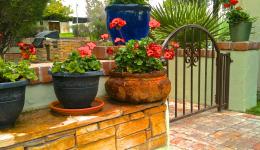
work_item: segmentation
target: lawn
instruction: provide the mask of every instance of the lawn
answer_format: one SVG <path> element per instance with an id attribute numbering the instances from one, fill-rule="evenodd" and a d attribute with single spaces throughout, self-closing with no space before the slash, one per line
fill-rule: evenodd
<path id="1" fill-rule="evenodd" d="M 260 98 L 257 102 L 257 106 L 254 107 L 248 110 L 247 109 L 247 113 L 260 116 Z"/>
<path id="2" fill-rule="evenodd" d="M 59 37 L 60 35 L 60 38 L 74 38 L 74 34 L 72 33 L 60 33 Z"/>

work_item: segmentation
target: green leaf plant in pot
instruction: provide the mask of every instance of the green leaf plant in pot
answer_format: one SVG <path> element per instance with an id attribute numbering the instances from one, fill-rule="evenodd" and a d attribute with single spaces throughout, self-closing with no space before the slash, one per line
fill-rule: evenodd
<path id="1" fill-rule="evenodd" d="M 239 2 L 238 0 L 224 0 L 224 4 L 223 5 L 226 10 L 226 16 L 228 20 L 230 31 L 230 35 L 232 43 L 233 42 L 244 41 L 248 41 L 250 37 L 252 27 L 252 23 L 257 19 L 253 17 L 252 17 L 239 6 L 237 6 Z"/>
<path id="2" fill-rule="evenodd" d="M 53 66 L 50 72 L 52 74 L 55 93 L 59 101 L 65 109 L 77 109 L 90 108 L 93 101 L 94 101 L 97 94 L 100 76 L 104 74 L 101 70 L 101 64 L 99 60 L 92 54 L 92 50 L 97 46 L 93 43 L 88 43 L 84 46 L 79 48 L 78 51 L 73 51 L 66 61 L 62 62 L 54 62 Z"/>
<path id="3" fill-rule="evenodd" d="M 6 62 L 2 59 L 0 57 L 0 129 L 2 129 L 9 128 L 14 126 L 15 122 L 21 113 L 23 109 L 25 101 L 25 97 L 26 85 L 28 85 L 28 80 L 36 80 L 37 78 L 36 73 L 35 75 L 34 69 L 31 69 L 30 66 L 29 62 L 27 60 L 23 60 L 18 63 L 10 62 Z"/>
<path id="4" fill-rule="evenodd" d="M 174 50 L 179 47 L 178 43 L 174 43 L 167 49 L 163 50 L 161 45 L 156 42 L 152 37 L 146 37 L 140 40 L 130 40 L 125 43 L 125 38 L 116 38 L 114 42 L 119 43 L 125 44 L 125 46 L 120 47 L 116 53 L 114 59 L 115 59 L 116 67 L 110 74 L 110 77 L 105 84 L 106 90 L 111 99 L 123 102 L 134 103 L 144 103 L 160 101 L 166 100 L 171 89 L 171 85 L 170 81 L 167 77 L 166 72 L 164 68 L 164 62 L 174 58 Z M 113 20 L 111 22 L 112 27 L 118 29 L 116 30 L 121 30 L 122 27 L 120 21 L 124 22 L 124 20 L 120 18 L 121 19 Z M 160 23 L 153 19 L 149 22 L 151 32 L 156 28 L 160 28 Z"/>

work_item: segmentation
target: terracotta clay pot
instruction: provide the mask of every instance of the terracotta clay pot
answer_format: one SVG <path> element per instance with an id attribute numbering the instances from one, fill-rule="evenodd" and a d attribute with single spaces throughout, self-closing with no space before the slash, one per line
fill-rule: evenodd
<path id="1" fill-rule="evenodd" d="M 167 77 L 165 72 L 161 71 L 157 71 L 155 72 L 142 74 L 120 73 L 112 72 L 110 77 L 106 83 L 105 86 L 107 92 L 110 97 L 114 100 L 121 101 L 121 102 L 140 103 L 146 103 L 166 100 L 166 99 L 170 92 L 171 88 L 171 83 L 169 79 Z"/>

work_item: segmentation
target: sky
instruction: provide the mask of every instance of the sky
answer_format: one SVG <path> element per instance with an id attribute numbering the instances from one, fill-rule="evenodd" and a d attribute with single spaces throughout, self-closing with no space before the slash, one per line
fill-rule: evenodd
<path id="1" fill-rule="evenodd" d="M 77 15 L 77 11 L 78 13 L 78 17 L 87 17 L 86 14 L 86 0 L 62 0 L 64 5 L 66 6 L 70 6 L 73 11 L 73 13 L 74 14 L 70 15 L 76 17 Z M 164 1 L 162 0 L 150 0 L 150 4 L 153 6 L 158 5 L 156 4 L 161 3 Z M 78 8 L 77 6 L 78 3 Z"/>

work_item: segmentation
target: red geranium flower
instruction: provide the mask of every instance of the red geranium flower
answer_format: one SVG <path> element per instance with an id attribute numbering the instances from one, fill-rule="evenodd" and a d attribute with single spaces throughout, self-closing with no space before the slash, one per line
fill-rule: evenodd
<path id="1" fill-rule="evenodd" d="M 168 60 L 172 60 L 173 59 L 175 55 L 174 50 L 172 50 L 166 49 L 164 54 L 164 58 Z"/>
<path id="2" fill-rule="evenodd" d="M 162 49 L 161 45 L 154 43 L 150 43 L 147 48 L 147 54 L 149 57 L 160 58 L 161 57 Z"/>
<path id="3" fill-rule="evenodd" d="M 126 21 L 120 18 L 116 18 L 112 20 L 109 26 L 111 28 L 109 29 L 116 28 L 118 30 L 119 30 L 126 25 Z"/>
<path id="4" fill-rule="evenodd" d="M 96 46 L 96 44 L 92 42 L 88 43 L 85 45 L 89 46 L 89 47 L 92 51 Z"/>
<path id="5" fill-rule="evenodd" d="M 86 57 L 90 57 L 92 54 L 92 52 L 89 46 L 86 46 L 78 48 L 80 54 L 82 58 Z"/>
<path id="6" fill-rule="evenodd" d="M 30 54 L 32 55 L 36 55 L 36 49 L 32 44 L 29 49 Z"/>
<path id="7" fill-rule="evenodd" d="M 125 43 L 125 39 L 121 38 L 116 38 L 114 42 L 117 43 L 121 42 L 124 43 Z"/>
<path id="8" fill-rule="evenodd" d="M 22 53 L 21 54 L 23 59 L 27 59 L 26 60 L 30 58 L 30 55 L 28 53 L 24 52 Z"/>
<path id="9" fill-rule="evenodd" d="M 139 47 L 139 43 L 137 41 L 134 45 L 134 49 L 138 49 Z"/>
<path id="10" fill-rule="evenodd" d="M 150 25 L 151 29 L 155 29 L 160 27 L 160 22 L 156 21 L 158 20 L 152 19 L 151 20 L 149 23 L 149 27 Z"/>
<path id="11" fill-rule="evenodd" d="M 238 0 L 230 0 L 230 4 L 232 5 L 236 5 L 238 2 Z"/>
<path id="12" fill-rule="evenodd" d="M 174 47 L 172 48 L 179 48 L 180 46 L 178 42 L 173 41 L 172 43 L 171 41 L 171 45 Z"/>
<path id="13" fill-rule="evenodd" d="M 223 7 L 224 5 L 224 8 L 229 8 L 231 5 L 228 3 L 224 3 Z"/>
<path id="14" fill-rule="evenodd" d="M 109 36 L 109 34 L 102 34 L 101 37 L 102 40 L 108 40 Z"/>
<path id="15" fill-rule="evenodd" d="M 20 48 L 25 46 L 25 43 L 21 42 L 17 43 L 17 44 Z"/>
<path id="16" fill-rule="evenodd" d="M 114 53 L 114 51 L 112 47 L 108 47 L 106 51 L 108 53 L 106 54 L 113 55 Z"/>

